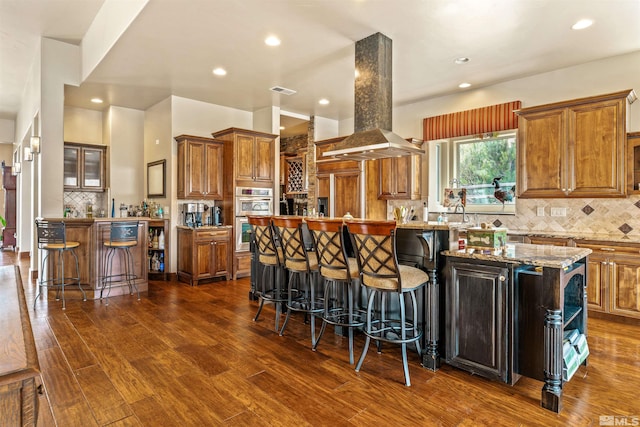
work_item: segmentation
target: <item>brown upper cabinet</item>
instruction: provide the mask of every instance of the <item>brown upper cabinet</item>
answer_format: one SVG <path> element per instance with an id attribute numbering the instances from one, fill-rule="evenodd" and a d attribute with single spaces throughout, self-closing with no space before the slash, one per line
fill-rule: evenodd
<path id="1" fill-rule="evenodd" d="M 418 155 L 409 155 L 405 156 L 379 159 L 379 168 L 378 172 L 379 180 L 379 189 L 378 198 L 386 200 L 417 200 L 421 199 L 421 166 L 422 156 Z M 414 140 L 410 140 L 414 145 L 421 146 L 423 141 Z"/>
<path id="2" fill-rule="evenodd" d="M 520 117 L 518 133 L 518 157 L 517 180 L 518 196 L 522 198 L 609 197 L 626 197 L 625 178 L 626 105 L 631 89 L 610 94 L 521 109 L 517 113 Z"/>
<path id="3" fill-rule="evenodd" d="M 257 186 L 272 186 L 274 181 L 275 167 L 275 143 L 276 135 L 253 131 L 234 128 L 230 128 L 212 134 L 214 138 L 233 142 L 233 150 L 234 172 L 236 185 L 249 185 L 260 184 Z"/>
<path id="4" fill-rule="evenodd" d="M 105 157 L 106 147 L 65 142 L 64 145 L 64 190 L 93 191 L 104 192 L 105 186 Z"/>
<path id="5" fill-rule="evenodd" d="M 177 199 L 183 199 L 223 200 L 223 142 L 209 138 L 187 135 L 181 135 L 175 138 L 178 144 L 178 168 Z"/>

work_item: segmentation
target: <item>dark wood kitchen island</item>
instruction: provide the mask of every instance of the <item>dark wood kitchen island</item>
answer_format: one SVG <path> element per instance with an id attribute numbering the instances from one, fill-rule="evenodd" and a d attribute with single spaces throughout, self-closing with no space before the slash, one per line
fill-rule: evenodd
<path id="1" fill-rule="evenodd" d="M 110 233 L 111 222 L 130 221 L 138 221 L 138 245 L 131 249 L 134 260 L 134 272 L 137 277 L 135 282 L 140 292 L 146 292 L 148 288 L 147 274 L 148 270 L 148 262 L 147 255 L 149 222 L 155 219 L 144 217 L 129 217 L 125 218 L 44 218 L 49 221 L 64 220 L 66 227 L 67 240 L 80 242 L 80 246 L 75 249 L 79 263 L 81 284 L 87 295 L 88 299 L 100 299 L 101 281 L 103 273 L 105 254 L 104 242 L 109 240 Z M 128 283 L 113 281 L 110 296 L 124 295 L 129 293 Z M 122 270 L 119 259 L 115 256 L 113 274 L 119 274 Z M 73 286 L 64 291 L 68 294 L 81 296 L 77 287 Z M 38 254 L 38 269 L 41 269 L 41 258 Z M 49 264 L 49 274 L 53 273 L 53 266 Z M 69 258 L 67 262 L 71 263 L 73 258 Z"/>
<path id="2" fill-rule="evenodd" d="M 504 249 L 484 251 L 471 249 L 443 251 L 446 260 L 445 349 L 446 363 L 491 379 L 513 384 L 522 376 L 533 378 L 544 382 L 541 399 L 541 406 L 558 413 L 562 408 L 563 366 L 563 339 L 567 330 L 587 337 L 586 264 L 590 249 L 524 244 L 508 244 Z"/>

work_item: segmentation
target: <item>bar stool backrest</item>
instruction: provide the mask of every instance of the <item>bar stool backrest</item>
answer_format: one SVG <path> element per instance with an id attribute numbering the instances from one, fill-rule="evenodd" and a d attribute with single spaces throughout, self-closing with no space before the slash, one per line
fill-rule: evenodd
<path id="1" fill-rule="evenodd" d="M 255 242 L 258 255 L 258 261 L 266 265 L 272 265 L 281 266 L 283 262 L 282 251 L 279 251 L 277 245 L 271 216 L 248 216 L 248 222 L 251 226 Z"/>
<path id="2" fill-rule="evenodd" d="M 301 226 L 303 222 L 302 217 L 273 217 L 272 221 L 273 225 L 277 230 L 281 241 L 285 266 L 287 268 L 294 271 L 309 271 L 309 260 L 307 256 L 307 252 L 304 245 Z"/>
<path id="3" fill-rule="evenodd" d="M 66 229 L 64 221 L 49 221 L 41 219 L 36 219 L 38 249 L 64 249 L 66 246 Z"/>
<path id="4" fill-rule="evenodd" d="M 351 271 L 353 264 L 350 265 L 345 248 L 343 231 L 344 223 L 341 218 L 326 218 L 312 219 L 310 218 L 306 220 L 308 228 L 312 235 L 315 245 L 320 273 L 324 277 L 339 280 L 349 280 L 358 271 Z"/>
<path id="5" fill-rule="evenodd" d="M 400 291 L 402 287 L 400 271 L 398 265 L 396 253 L 396 242 L 395 235 L 396 221 L 353 221 L 347 220 L 348 230 L 354 245 L 363 284 L 370 287 Z"/>
<path id="6" fill-rule="evenodd" d="M 110 229 L 110 243 L 137 243 L 138 237 L 139 221 L 122 221 L 120 222 L 112 222 Z"/>

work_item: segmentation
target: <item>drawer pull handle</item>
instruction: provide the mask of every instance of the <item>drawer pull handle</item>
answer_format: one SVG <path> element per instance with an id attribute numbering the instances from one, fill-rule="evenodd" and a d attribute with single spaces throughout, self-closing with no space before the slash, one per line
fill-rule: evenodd
<path id="1" fill-rule="evenodd" d="M 615 248 L 601 247 L 603 248 L 600 248 L 601 251 L 615 252 Z"/>

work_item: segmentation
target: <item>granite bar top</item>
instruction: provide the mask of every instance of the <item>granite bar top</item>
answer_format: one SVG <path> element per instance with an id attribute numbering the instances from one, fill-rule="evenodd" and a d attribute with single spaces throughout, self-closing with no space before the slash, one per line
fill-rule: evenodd
<path id="1" fill-rule="evenodd" d="M 177 225 L 176 227 L 177 229 L 196 230 L 204 230 L 202 231 L 210 230 L 223 229 L 232 228 L 232 226 L 230 225 L 222 225 L 218 226 L 212 225 L 206 225 L 198 227 L 191 227 L 183 225 Z"/>
<path id="2" fill-rule="evenodd" d="M 95 217 L 91 218 L 81 217 L 46 217 L 45 220 L 52 221 L 63 221 L 67 223 L 83 223 L 106 222 L 113 222 L 136 221 L 151 221 L 169 219 L 167 218 L 162 218 L 140 217 Z"/>
<path id="3" fill-rule="evenodd" d="M 592 251 L 586 248 L 566 247 L 546 245 L 542 245 L 522 244 L 518 243 L 516 244 L 507 244 L 504 249 L 492 251 L 482 251 L 470 248 L 459 250 L 451 250 L 443 251 L 444 256 L 490 261 L 511 263 L 553 268 L 563 268 L 568 267 L 575 262 L 589 255 Z"/>

